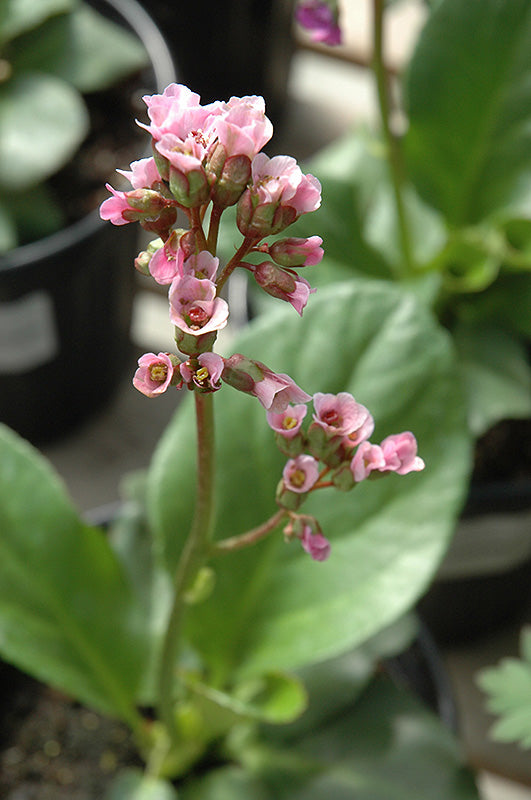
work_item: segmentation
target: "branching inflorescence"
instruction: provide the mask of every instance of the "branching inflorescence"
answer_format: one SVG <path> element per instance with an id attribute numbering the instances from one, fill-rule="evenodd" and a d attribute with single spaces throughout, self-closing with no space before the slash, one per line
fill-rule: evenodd
<path id="1" fill-rule="evenodd" d="M 131 182 L 131 191 L 118 191 L 108 186 L 112 196 L 102 203 L 100 216 L 118 226 L 134 221 L 158 236 L 136 259 L 135 267 L 169 289 L 170 318 L 178 353 L 148 353 L 140 357 L 133 384 L 148 397 L 156 397 L 171 387 L 191 389 L 197 397 L 218 391 L 224 383 L 257 398 L 265 409 L 278 446 L 288 459 L 278 486 L 276 500 L 279 510 L 259 528 L 213 545 L 220 552 L 247 546 L 284 524 L 285 537 L 299 539 L 304 549 L 318 562 L 327 559 L 331 548 L 316 519 L 298 511 L 306 496 L 320 488 L 333 487 L 345 492 L 364 480 L 395 472 L 401 475 L 424 468 L 413 433 L 405 432 L 389 436 L 377 445 L 368 441 L 375 427 L 371 413 L 348 393 L 314 395 L 312 422 L 304 429 L 307 405 L 312 399 L 288 374 L 276 373 L 264 364 L 238 353 L 226 358 L 212 351 L 219 331 L 226 326 L 230 310 L 220 291 L 236 267 L 248 270 L 265 293 L 290 303 L 301 316 L 313 289 L 297 270 L 320 262 L 323 256 L 322 240 L 319 236 L 275 238 L 302 215 L 315 210 L 321 205 L 321 187 L 316 177 L 303 173 L 294 158 L 287 156 L 268 157 L 262 150 L 274 132 L 261 97 L 252 96 L 201 105 L 199 96 L 182 85 L 172 84 L 161 95 L 145 96 L 150 125 L 142 125 L 152 138 L 153 156 L 133 163 L 130 171 L 121 173 Z M 243 238 L 233 257 L 222 268 L 216 253 L 221 213 L 235 204 L 237 228 Z M 178 227 L 178 218 L 187 220 L 187 228 Z"/>

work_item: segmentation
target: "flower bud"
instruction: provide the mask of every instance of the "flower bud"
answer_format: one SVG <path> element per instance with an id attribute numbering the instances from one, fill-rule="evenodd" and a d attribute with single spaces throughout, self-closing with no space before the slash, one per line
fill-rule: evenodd
<path id="1" fill-rule="evenodd" d="M 163 241 L 160 237 L 151 241 L 148 245 L 146 250 L 139 253 L 134 262 L 134 265 L 137 270 L 143 274 L 149 276 L 150 272 L 149 267 L 152 256 L 164 245 Z"/>
<path id="2" fill-rule="evenodd" d="M 251 174 L 251 162 L 247 155 L 238 155 L 228 158 L 225 162 L 222 170 L 216 181 L 212 186 L 211 195 L 213 202 L 221 208 L 225 208 L 233 205 L 238 202 L 244 191 L 249 181 Z"/>
<path id="3" fill-rule="evenodd" d="M 269 253 L 272 259 L 278 264 L 284 267 L 292 267 L 311 266 L 319 263 L 322 259 L 324 254 L 321 237 L 317 236 L 313 236 L 308 238 L 290 237 L 276 241 L 269 246 Z"/>
<path id="4" fill-rule="evenodd" d="M 286 295 L 292 294 L 296 288 L 296 283 L 294 277 L 282 269 L 271 262 L 263 262 L 256 266 L 254 272 L 254 276 L 258 284 L 269 294 L 274 297 L 281 299 L 285 299 Z"/>
<path id="5" fill-rule="evenodd" d="M 195 208 L 206 203 L 209 199 L 209 189 L 206 174 L 202 168 L 189 170 L 185 173 L 171 165 L 169 176 L 169 183 L 171 192 L 178 203 L 186 208 Z"/>

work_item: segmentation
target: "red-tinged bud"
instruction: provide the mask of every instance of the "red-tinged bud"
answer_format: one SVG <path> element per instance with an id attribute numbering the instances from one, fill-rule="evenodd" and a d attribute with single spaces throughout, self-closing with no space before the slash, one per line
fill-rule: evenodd
<path id="1" fill-rule="evenodd" d="M 222 380 L 237 390 L 252 394 L 256 383 L 264 379 L 264 374 L 258 365 L 253 361 L 240 354 L 235 354 L 226 360 L 222 376 Z"/>
<path id="2" fill-rule="evenodd" d="M 209 200 L 209 189 L 206 174 L 203 169 L 192 169 L 185 173 L 171 166 L 169 177 L 170 191 L 179 204 L 186 208 L 195 208 L 201 206 Z"/>
<path id="3" fill-rule="evenodd" d="M 183 253 L 185 259 L 189 258 L 189 257 L 198 253 L 200 249 L 200 246 L 197 237 L 196 229 L 191 229 L 181 234 L 179 241 L 179 245 Z"/>
<path id="4" fill-rule="evenodd" d="M 159 192 L 148 189 L 137 189 L 125 193 L 129 206 L 144 215 L 155 217 L 167 206 L 167 200 Z"/>
<path id="5" fill-rule="evenodd" d="M 214 203 L 220 207 L 225 208 L 234 205 L 239 200 L 246 188 L 251 176 L 251 162 L 247 155 L 237 155 L 227 159 L 218 178 L 212 187 L 211 194 Z"/>
<path id="6" fill-rule="evenodd" d="M 274 261 L 281 266 L 286 267 L 292 267 L 311 266 L 317 264 L 322 260 L 324 252 L 322 246 L 322 239 L 318 236 L 313 236 L 308 238 L 290 237 L 277 241 L 270 245 L 269 250 L 269 254 Z"/>
<path id="7" fill-rule="evenodd" d="M 281 299 L 286 299 L 286 295 L 292 294 L 296 289 L 296 282 L 293 276 L 271 262 L 263 262 L 256 266 L 254 272 L 254 276 L 258 284 L 269 294 L 274 297 Z"/>

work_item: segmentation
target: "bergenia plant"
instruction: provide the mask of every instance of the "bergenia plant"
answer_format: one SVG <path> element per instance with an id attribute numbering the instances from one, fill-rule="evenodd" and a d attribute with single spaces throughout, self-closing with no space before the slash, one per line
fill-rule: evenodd
<path id="1" fill-rule="evenodd" d="M 176 798 L 300 798 L 321 797 L 327 782 L 343 792 L 361 766 L 384 800 L 421 788 L 422 798 L 437 798 L 442 785 L 460 800 L 477 797 L 462 772 L 454 747 L 417 706 L 408 707 L 386 686 L 382 713 L 354 722 L 347 739 L 335 716 L 369 683 L 375 658 L 399 645 L 372 638 L 407 612 L 429 580 L 442 556 L 460 502 L 469 449 L 449 343 L 422 307 L 391 287 L 362 284 L 323 291 L 320 299 L 300 272 L 323 259 L 322 239 L 286 235 L 291 224 L 321 206 L 321 185 L 289 156 L 267 156 L 262 150 L 273 135 L 262 98 L 253 96 L 202 105 L 199 96 L 185 86 L 172 84 L 160 95 L 145 97 L 153 155 L 122 171 L 132 188 L 110 190 L 100 215 L 118 226 L 137 222 L 155 237 L 134 261 L 137 269 L 168 289 L 168 351 L 141 355 L 132 384 L 150 400 L 172 392 L 180 405 L 144 479 L 132 480 L 124 506 L 106 533 L 85 523 L 73 510 L 55 476 L 39 455 L 5 428 L 0 437 L 0 650 L 6 659 L 130 726 L 146 768 L 117 777 L 109 798 Z M 393 714 L 427 727 L 416 743 L 421 764 L 425 748 L 438 751 L 441 769 L 434 794 L 432 775 L 405 770 L 403 782 L 365 760 L 367 730 L 403 757 L 404 741 L 393 733 Z M 231 319 L 223 288 L 236 269 L 248 275 L 283 308 L 242 334 L 227 353 L 217 339 Z M 216 252 L 221 217 L 231 206 L 235 211 L 233 255 L 223 264 Z M 355 729 L 358 742 L 337 774 L 334 761 Z"/>

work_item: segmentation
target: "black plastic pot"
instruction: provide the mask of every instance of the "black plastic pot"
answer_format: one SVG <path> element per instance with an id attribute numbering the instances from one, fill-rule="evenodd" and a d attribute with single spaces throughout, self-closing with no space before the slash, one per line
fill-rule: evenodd
<path id="1" fill-rule="evenodd" d="M 525 611 L 531 598 L 531 481 L 523 479 L 511 483 L 502 481 L 472 485 L 467 502 L 447 555 L 434 582 L 418 605 L 419 612 L 438 641 L 448 644 L 460 644 L 494 631 L 509 622 L 516 621 Z"/>
<path id="2" fill-rule="evenodd" d="M 138 226 L 125 226 L 119 229 L 101 220 L 97 209 L 83 219 L 44 239 L 18 248 L 0 259 L 0 420 L 34 442 L 41 443 L 63 433 L 86 418 L 109 398 L 127 368 L 131 368 L 129 335 L 134 288 L 133 260 L 138 251 Z M 144 76 L 146 92 L 160 91 L 175 78 L 171 56 L 159 30 L 136 0 L 96 0 L 91 4 L 137 34 L 147 49 L 151 64 Z"/>
<path id="3" fill-rule="evenodd" d="M 265 97 L 268 115 L 277 123 L 281 117 L 286 101 L 290 65 L 295 46 L 292 34 L 292 20 L 294 0 L 204 0 L 200 3 L 177 3 L 166 0 L 141 0 L 144 6 L 160 26 L 169 44 L 179 71 L 180 80 L 201 95 L 202 102 L 229 99 L 232 95 L 240 96 L 258 94 Z"/>

